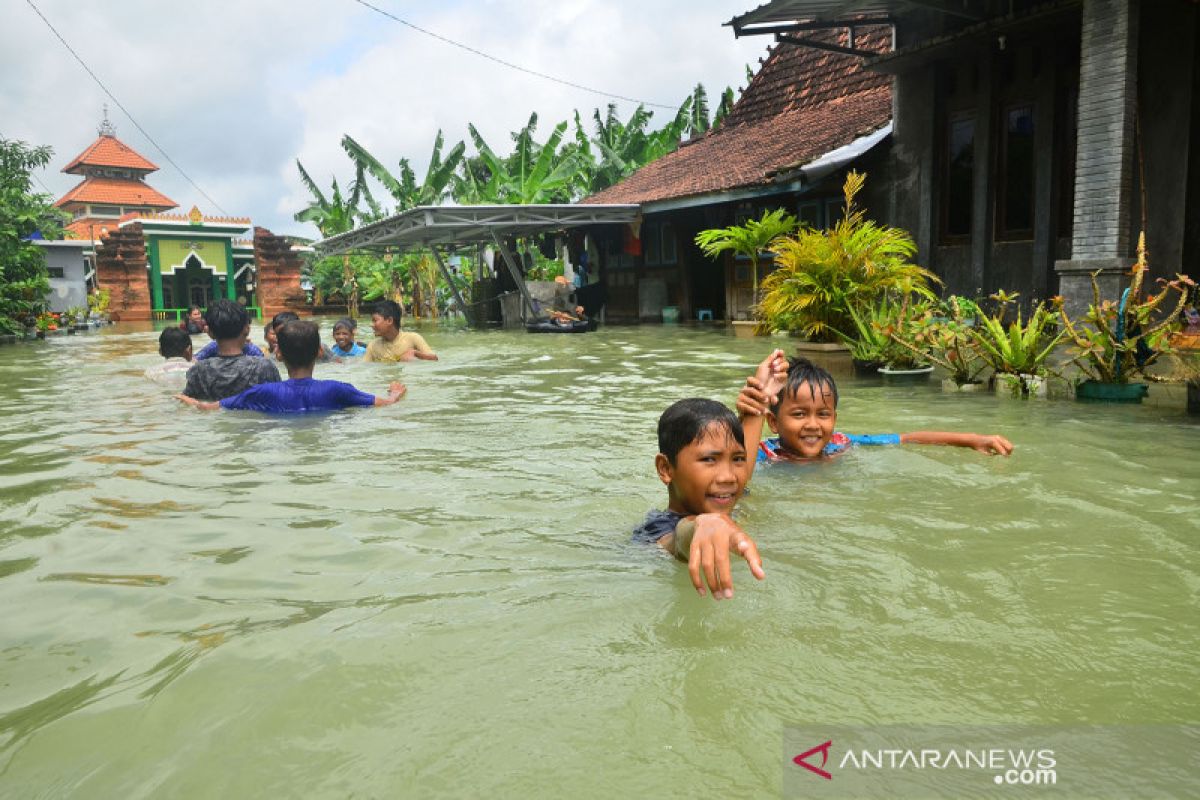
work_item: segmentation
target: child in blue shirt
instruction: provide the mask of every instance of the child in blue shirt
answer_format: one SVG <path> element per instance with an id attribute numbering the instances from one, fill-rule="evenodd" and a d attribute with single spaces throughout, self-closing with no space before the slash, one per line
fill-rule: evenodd
<path id="1" fill-rule="evenodd" d="M 398 382 L 390 383 L 388 396 L 380 397 L 360 391 L 348 383 L 330 380 L 317 380 L 312 377 L 315 363 L 320 353 L 321 345 L 318 327 L 314 322 L 296 320 L 285 323 L 276 333 L 279 351 L 288 371 L 289 379 L 282 382 L 258 385 L 218 402 L 203 402 L 179 395 L 179 399 L 203 410 L 250 410 L 271 413 L 300 413 L 328 411 L 357 406 L 385 406 L 397 402 L 406 392 L 404 385 Z"/>
<path id="2" fill-rule="evenodd" d="M 749 448 L 757 442 L 756 463 L 765 463 L 783 460 L 809 460 L 826 459 L 843 454 L 853 445 L 933 444 L 969 447 L 987 454 L 1010 455 L 1014 447 L 1006 438 L 996 435 L 931 431 L 867 436 L 846 434 L 836 431 L 838 392 L 833 377 L 824 369 L 803 358 L 785 359 L 782 351 L 776 350 L 760 364 L 755 374 L 748 379 L 738 398 L 737 406 Z M 763 417 L 777 437 L 760 441 Z M 788 364 L 786 374 L 779 368 L 783 360 Z"/>
<path id="3" fill-rule="evenodd" d="M 337 321 L 333 327 L 333 336 L 335 343 L 329 350 L 335 357 L 355 357 L 365 355 L 366 347 L 353 341 L 356 328 L 355 320 L 348 318 L 344 318 Z"/>

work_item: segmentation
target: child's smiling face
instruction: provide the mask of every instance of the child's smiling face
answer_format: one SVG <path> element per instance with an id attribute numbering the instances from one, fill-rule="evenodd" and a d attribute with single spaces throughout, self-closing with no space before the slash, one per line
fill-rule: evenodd
<path id="1" fill-rule="evenodd" d="M 684 447 L 677 453 L 673 464 L 661 453 L 657 456 L 656 465 L 661 480 L 668 485 L 670 497 L 670 510 L 687 515 L 706 513 L 730 513 L 743 491 L 745 483 L 746 452 L 743 444 L 734 437 L 731 431 L 723 426 L 714 424 L 709 426 L 699 438 Z"/>
<path id="2" fill-rule="evenodd" d="M 825 385 L 802 384 L 794 395 L 784 393 L 775 412 L 767 415 L 768 422 L 772 430 L 778 433 L 782 447 L 790 456 L 802 458 L 815 458 L 821 456 L 834 431 L 837 413 L 832 387 Z"/>
<path id="3" fill-rule="evenodd" d="M 344 351 L 349 351 L 353 344 L 353 332 L 347 327 L 341 326 L 333 329 L 333 337 L 339 348 Z"/>

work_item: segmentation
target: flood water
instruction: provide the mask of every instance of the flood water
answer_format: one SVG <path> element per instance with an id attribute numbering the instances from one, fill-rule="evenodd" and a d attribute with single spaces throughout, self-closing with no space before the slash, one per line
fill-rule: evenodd
<path id="1" fill-rule="evenodd" d="M 773 341 L 732 338 L 718 329 L 612 327 L 577 337 L 424 329 L 441 362 L 318 366 L 317 377 L 344 379 L 374 393 L 400 378 L 410 390 L 397 406 L 286 419 L 185 409 L 140 374 L 158 360 L 149 324 L 0 349 L 0 797 L 553 797 L 778 796 L 784 771 L 783 728 L 795 724 L 1180 723 L 1200 721 L 1200 469 L 1200 423 L 1170 409 L 943 395 L 934 384 L 907 388 L 843 378 L 838 429 L 868 434 L 929 428 L 1003 433 L 1017 445 L 1011 459 L 940 447 L 861 448 L 831 465 L 775 467 L 757 475 L 738 517 L 759 543 L 768 579 L 759 584 L 739 565 L 732 602 L 697 597 L 683 567 L 662 553 L 629 544 L 630 529 L 666 496 L 653 471 L 656 417 L 675 398 L 700 395 L 729 401 Z"/>

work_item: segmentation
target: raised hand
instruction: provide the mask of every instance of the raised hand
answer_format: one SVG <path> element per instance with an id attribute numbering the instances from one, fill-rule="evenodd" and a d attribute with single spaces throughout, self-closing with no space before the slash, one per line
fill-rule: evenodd
<path id="1" fill-rule="evenodd" d="M 691 539 L 688 555 L 688 568 L 692 583 L 700 595 L 705 595 L 705 583 L 714 600 L 729 599 L 734 597 L 730 553 L 745 558 L 754 577 L 763 581 L 765 575 L 755 543 L 740 527 L 724 514 L 702 514 L 695 517 L 695 531 Z"/>

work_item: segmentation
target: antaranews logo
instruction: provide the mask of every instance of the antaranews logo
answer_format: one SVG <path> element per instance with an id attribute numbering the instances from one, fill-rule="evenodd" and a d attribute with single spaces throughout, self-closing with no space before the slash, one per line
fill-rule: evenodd
<path id="1" fill-rule="evenodd" d="M 832 745 L 832 740 L 828 740 L 822 744 L 808 750 L 794 757 L 793 762 L 819 776 L 827 780 L 831 780 L 833 775 L 822 768 L 828 763 L 829 751 Z M 804 760 L 819 752 L 821 753 L 821 763 L 820 768 Z"/>

